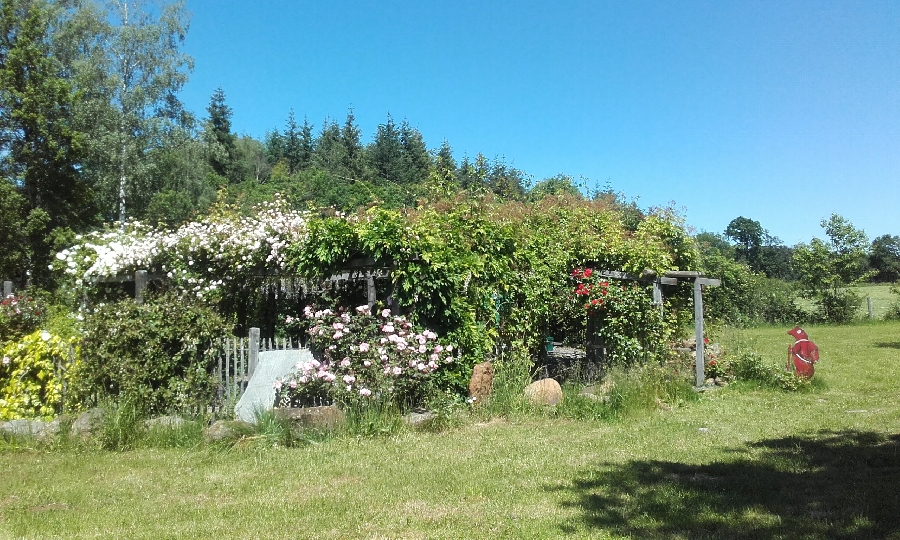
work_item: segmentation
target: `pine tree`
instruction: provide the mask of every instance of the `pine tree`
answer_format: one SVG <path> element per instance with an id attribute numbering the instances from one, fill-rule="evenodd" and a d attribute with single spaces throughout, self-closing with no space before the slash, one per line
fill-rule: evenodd
<path id="1" fill-rule="evenodd" d="M 206 129 L 210 144 L 214 145 L 214 149 L 210 153 L 210 165 L 217 174 L 232 181 L 237 180 L 233 177 L 234 164 L 236 156 L 235 143 L 236 137 L 231 131 L 231 120 L 233 113 L 232 109 L 225 103 L 225 94 L 222 87 L 218 87 L 211 98 L 207 110 L 209 116 Z"/>
<path id="2" fill-rule="evenodd" d="M 401 164 L 402 170 L 399 182 L 406 185 L 421 185 L 427 181 L 429 169 L 431 165 L 431 159 L 421 133 L 404 120 L 400 128 L 401 156 Z"/>

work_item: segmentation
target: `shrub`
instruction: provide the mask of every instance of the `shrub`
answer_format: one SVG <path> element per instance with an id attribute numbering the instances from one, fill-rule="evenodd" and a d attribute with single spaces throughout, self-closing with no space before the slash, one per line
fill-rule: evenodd
<path id="1" fill-rule="evenodd" d="M 69 343 L 45 331 L 37 331 L 25 336 L 22 340 L 10 342 L 2 348 L 2 361 L 0 361 L 0 420 L 41 417 L 48 418 L 61 411 L 63 395 L 65 365 L 69 363 L 70 353 L 76 354 L 77 350 Z"/>
<path id="2" fill-rule="evenodd" d="M 792 391 L 798 390 L 809 385 L 809 380 L 787 371 L 781 365 L 769 362 L 758 353 L 747 350 L 740 350 L 732 354 L 726 353 L 724 359 L 724 369 L 731 380 L 740 381 L 755 382 L 761 386 Z"/>
<path id="3" fill-rule="evenodd" d="M 47 316 L 47 311 L 43 301 L 29 292 L 19 295 L 11 295 L 0 300 L 0 342 L 16 340 L 41 328 L 43 323 Z"/>
<path id="4" fill-rule="evenodd" d="M 187 409 L 208 404 L 214 396 L 216 382 L 211 375 L 216 357 L 215 345 L 225 325 L 224 321 L 211 310 L 184 297 L 162 294 L 139 306 L 129 300 L 101 306 L 86 317 L 83 344 L 83 360 L 73 378 L 73 390 L 82 405 L 92 404 L 106 396 L 113 400 L 135 404 L 145 415 Z"/>
<path id="5" fill-rule="evenodd" d="M 284 405 L 304 405 L 323 399 L 338 401 L 346 405 L 362 405 L 378 401 L 402 406 L 422 403 L 433 389 L 437 373 L 455 364 L 453 345 L 439 343 L 436 333 L 416 327 L 404 317 L 391 315 L 390 310 L 384 309 L 374 316 L 365 304 L 351 311 L 326 309 L 317 311 L 308 306 L 303 313 L 310 322 L 310 346 L 318 359 L 300 363 L 293 374 L 275 383 L 279 395 L 278 402 Z"/>

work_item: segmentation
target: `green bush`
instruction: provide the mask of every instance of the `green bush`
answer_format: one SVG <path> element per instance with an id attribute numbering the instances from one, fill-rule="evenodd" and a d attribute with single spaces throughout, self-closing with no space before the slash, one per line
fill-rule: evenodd
<path id="1" fill-rule="evenodd" d="M 746 350 L 739 350 L 734 353 L 726 353 L 723 359 L 724 370 L 729 378 L 735 381 L 753 382 L 763 387 L 794 391 L 809 386 L 809 380 L 786 370 L 783 365 L 769 362 L 757 352 Z"/>
<path id="2" fill-rule="evenodd" d="M 211 377 L 217 355 L 216 344 L 226 326 L 225 321 L 211 310 L 184 296 L 163 294 L 152 298 L 140 306 L 129 300 L 100 306 L 85 318 L 82 361 L 73 375 L 73 392 L 80 405 L 91 405 L 106 397 L 114 401 L 134 404 L 146 415 L 185 410 L 208 404 L 213 398 L 217 382 Z"/>
<path id="3" fill-rule="evenodd" d="M 61 411 L 66 369 L 70 362 L 70 356 L 74 357 L 78 354 L 74 345 L 48 332 L 38 330 L 17 341 L 10 342 L 0 349 L 0 420 L 23 418 L 49 418 Z"/>

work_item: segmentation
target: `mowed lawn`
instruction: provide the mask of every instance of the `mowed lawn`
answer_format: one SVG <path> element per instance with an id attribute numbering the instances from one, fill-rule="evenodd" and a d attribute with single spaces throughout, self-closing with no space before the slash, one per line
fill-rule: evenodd
<path id="1" fill-rule="evenodd" d="M 565 420 L 535 416 L 475 423 L 441 434 L 422 433 L 375 439 L 337 439 L 293 449 L 264 449 L 251 444 L 227 449 L 206 447 L 192 450 L 142 450 L 126 452 L 8 450 L 0 453 L 0 538 L 757 538 L 900 538 L 900 323 L 879 323 L 844 327 L 808 327 L 821 352 L 816 384 L 806 392 L 792 393 L 734 385 L 704 394 L 699 401 L 610 423 Z M 753 346 L 774 361 L 782 362 L 791 339 L 784 328 L 724 332 L 723 341 Z"/>

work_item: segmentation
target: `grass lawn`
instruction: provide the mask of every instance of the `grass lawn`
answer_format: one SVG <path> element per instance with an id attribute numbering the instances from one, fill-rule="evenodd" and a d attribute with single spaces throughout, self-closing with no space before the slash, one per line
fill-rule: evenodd
<path id="1" fill-rule="evenodd" d="M 822 352 L 814 385 L 802 393 L 789 393 L 735 384 L 713 391 L 686 405 L 613 422 L 585 422 L 531 416 L 471 424 L 451 431 L 369 439 L 336 439 L 293 449 L 264 449 L 251 444 L 228 449 L 209 447 L 187 450 L 139 450 L 127 452 L 7 450 L 0 453 L 0 538 L 659 538 L 900 538 L 900 322 L 806 328 Z M 783 328 L 725 332 L 723 342 L 753 347 L 775 361 L 782 361 L 792 340 Z"/>

